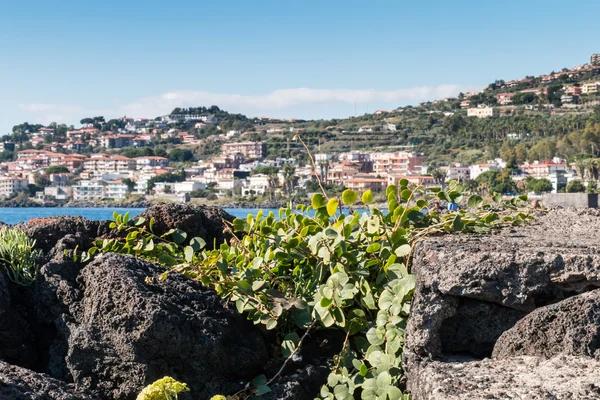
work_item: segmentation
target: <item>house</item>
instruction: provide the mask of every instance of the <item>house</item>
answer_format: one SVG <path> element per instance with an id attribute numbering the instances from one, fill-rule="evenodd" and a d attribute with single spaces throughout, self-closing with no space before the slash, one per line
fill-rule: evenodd
<path id="1" fill-rule="evenodd" d="M 251 176 L 244 180 L 242 190 L 242 195 L 264 195 L 268 191 L 270 187 L 269 182 L 269 176 L 262 174 Z"/>
<path id="2" fill-rule="evenodd" d="M 569 95 L 578 96 L 582 94 L 582 88 L 579 86 L 570 86 L 565 89 L 565 94 Z"/>
<path id="3" fill-rule="evenodd" d="M 387 122 L 383 124 L 382 129 L 385 132 L 396 132 L 396 125 L 391 123 L 387 123 Z"/>
<path id="4" fill-rule="evenodd" d="M 477 107 L 478 108 L 469 108 L 467 111 L 467 116 L 471 117 L 484 118 L 488 118 L 499 117 L 500 115 L 500 111 L 498 108 L 494 107 L 485 107 L 481 108 Z"/>
<path id="5" fill-rule="evenodd" d="M 582 94 L 589 94 L 598 93 L 598 90 L 600 86 L 600 82 L 593 82 L 591 83 L 587 83 L 582 85 L 581 88 L 582 90 Z"/>
<path id="6" fill-rule="evenodd" d="M 253 142 L 247 141 L 249 142 L 223 143 L 221 146 L 221 150 L 223 155 L 231 155 L 237 153 L 242 154 L 245 159 L 261 159 L 266 157 L 266 144 L 263 142 Z"/>
<path id="7" fill-rule="evenodd" d="M 415 152 L 398 151 L 400 152 L 388 153 L 376 153 L 372 154 L 373 166 L 373 172 L 380 174 L 393 172 L 399 174 L 413 173 L 421 170 L 424 157 Z"/>
<path id="8" fill-rule="evenodd" d="M 400 180 L 405 179 L 411 184 L 418 186 L 427 187 L 432 187 L 437 185 L 433 176 L 425 175 L 404 175 L 388 174 L 387 177 L 388 185 L 392 185 L 392 184 L 396 185 Z"/>
<path id="9" fill-rule="evenodd" d="M 360 175 L 353 178 L 349 179 L 346 183 L 347 188 L 351 190 L 362 191 L 370 190 L 374 192 L 378 192 L 386 190 L 387 185 L 387 179 L 375 176 L 365 175 Z"/>
<path id="10" fill-rule="evenodd" d="M 173 189 L 176 194 L 188 193 L 199 190 L 205 190 L 207 186 L 203 183 L 198 181 L 189 180 L 181 182 L 175 182 Z"/>
<path id="11" fill-rule="evenodd" d="M 458 163 L 454 163 L 446 168 L 446 176 L 445 181 L 448 182 L 454 180 L 460 181 L 462 182 L 470 178 L 470 165 Z"/>
<path id="12" fill-rule="evenodd" d="M 561 103 L 566 104 L 573 104 L 571 103 L 577 104 L 580 96 L 567 94 L 566 93 L 561 96 Z"/>
<path id="13" fill-rule="evenodd" d="M 375 127 L 370 125 L 365 125 L 367 126 L 363 126 L 358 129 L 358 132 L 373 132 L 375 129 Z"/>
<path id="14" fill-rule="evenodd" d="M 350 167 L 340 164 L 339 164 L 328 170 L 327 173 L 327 182 L 337 185 L 344 185 L 349 180 L 359 173 L 358 169 Z"/>
<path id="15" fill-rule="evenodd" d="M 561 173 L 567 173 L 567 168 L 566 163 L 562 162 L 558 159 L 551 160 L 535 161 L 531 163 L 526 162 L 519 168 L 526 174 L 536 177 L 545 177 L 556 172 Z"/>
<path id="16" fill-rule="evenodd" d="M 38 199 L 45 200 L 70 200 L 72 197 L 72 188 L 70 187 L 48 186 L 50 187 L 45 187 L 43 192 L 38 192 L 36 195 Z"/>
<path id="17" fill-rule="evenodd" d="M 470 107 L 472 102 L 470 101 L 472 100 L 463 100 L 462 102 L 461 100 L 460 107 L 464 109 L 466 108 L 468 108 Z"/>
<path id="18" fill-rule="evenodd" d="M 136 164 L 137 169 L 141 169 L 148 166 L 151 167 L 157 167 L 161 168 L 166 167 L 169 163 L 168 158 L 156 156 L 143 156 L 135 158 Z"/>
<path id="19" fill-rule="evenodd" d="M 516 94 L 514 93 L 500 93 L 496 95 L 496 97 L 499 105 L 508 105 L 512 103 L 512 97 Z"/>
<path id="20" fill-rule="evenodd" d="M 493 163 L 489 163 L 479 164 L 475 164 L 470 166 L 470 179 L 475 179 L 480 175 L 485 172 L 490 171 L 500 171 L 503 169 L 497 163 Z"/>
<path id="21" fill-rule="evenodd" d="M 27 179 L 20 178 L 14 177 L 0 177 L 0 197 L 9 197 L 14 194 L 24 190 L 27 190 L 29 182 Z"/>

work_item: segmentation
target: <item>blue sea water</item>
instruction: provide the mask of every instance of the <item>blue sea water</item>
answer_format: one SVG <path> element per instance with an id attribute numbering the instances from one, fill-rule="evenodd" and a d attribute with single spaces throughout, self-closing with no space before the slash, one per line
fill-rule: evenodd
<path id="1" fill-rule="evenodd" d="M 33 218 L 43 218 L 55 216 L 81 216 L 91 220 L 112 220 L 113 212 L 116 211 L 121 214 L 129 212 L 131 217 L 135 216 L 143 212 L 145 208 L 49 208 L 0 208 L 0 222 L 8 224 L 15 224 L 26 221 Z M 246 218 L 248 214 L 256 215 L 258 208 L 233 208 L 235 209 L 224 209 L 234 216 L 240 218 Z M 264 209 L 265 215 L 270 211 L 277 213 L 277 209 Z"/>

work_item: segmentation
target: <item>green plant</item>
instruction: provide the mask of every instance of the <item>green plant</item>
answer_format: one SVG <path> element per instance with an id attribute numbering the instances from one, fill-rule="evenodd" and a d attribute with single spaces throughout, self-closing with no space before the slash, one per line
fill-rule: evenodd
<path id="1" fill-rule="evenodd" d="M 346 333 L 342 351 L 335 357 L 332 371 L 320 394 L 323 399 L 352 399 L 360 394 L 363 399 L 398 399 L 407 398 L 401 361 L 405 329 L 416 279 L 410 272 L 410 260 L 414 244 L 427 235 L 438 232 L 486 232 L 498 226 L 523 224 L 531 218 L 522 208 L 527 204 L 525 195 L 505 202 L 498 193 L 493 196 L 494 204 L 485 204 L 481 196 L 473 195 L 465 201 L 460 183 L 449 182 L 447 190 L 428 189 L 437 199 L 467 206 L 457 211 L 440 215 L 425 199 L 426 191 L 403 180 L 387 188 L 387 209 L 382 210 L 372 205 L 373 195 L 369 190 L 362 194 L 361 200 L 369 209 L 367 213 L 348 212 L 343 208 L 358 202 L 359 194 L 347 189 L 338 197 L 328 198 L 323 194 L 314 195 L 310 206 L 299 205 L 295 211 L 288 207 L 280 209 L 278 215 L 259 213 L 255 216 L 234 220 L 231 228 L 239 237 L 210 251 L 192 254 L 177 266 L 177 270 L 215 289 L 221 296 L 234 302 L 239 312 L 244 314 L 256 324 L 264 324 L 267 330 L 277 330 L 281 341 L 281 353 L 286 362 L 272 378 L 257 377 L 246 390 L 261 394 L 269 391 L 269 385 L 277 379 L 287 363 L 300 349 L 309 332 L 315 329 L 337 329 Z M 109 244 L 99 249 L 103 251 L 131 251 L 136 242 L 147 243 L 150 230 L 144 230 L 144 221 L 127 222 L 127 218 L 121 218 L 114 227 L 129 230 L 130 247 Z M 158 253 L 139 252 L 135 255 L 151 259 L 168 266 Z M 182 259 L 182 246 L 170 248 L 165 244 L 173 259 Z"/>
<path id="2" fill-rule="evenodd" d="M 185 392 L 189 392 L 189 388 L 186 384 L 177 381 L 171 377 L 166 376 L 156 381 L 144 388 L 137 397 L 136 400 L 177 400 L 179 393 Z"/>
<path id="3" fill-rule="evenodd" d="M 116 211 L 113 215 L 114 221 L 109 224 L 110 228 L 122 233 L 117 238 L 97 240 L 90 249 L 79 254 L 75 250 L 74 257 L 76 261 L 80 257 L 83 262 L 88 261 L 96 252 L 111 252 L 132 255 L 170 267 L 179 268 L 186 267 L 192 263 L 198 263 L 198 252 L 207 245 L 202 238 L 197 237 L 191 238 L 188 242 L 187 233 L 178 229 L 172 229 L 159 236 L 154 233 L 154 217 L 147 221 L 144 217 L 137 217 L 130 221 L 129 212 L 121 216 Z"/>
<path id="4" fill-rule="evenodd" d="M 2 228 L 0 231 L 0 266 L 2 266 L 8 278 L 12 281 L 20 285 L 28 285 L 35 281 L 38 273 L 38 268 L 37 259 L 41 256 L 41 251 L 34 249 L 36 241 L 28 237 L 23 231 L 13 228 Z"/>

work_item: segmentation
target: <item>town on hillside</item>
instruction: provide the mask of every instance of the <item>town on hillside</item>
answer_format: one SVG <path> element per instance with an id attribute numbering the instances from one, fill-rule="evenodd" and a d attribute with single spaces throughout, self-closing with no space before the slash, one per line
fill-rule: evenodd
<path id="1" fill-rule="evenodd" d="M 46 125 L 26 123 L 14 126 L 12 133 L 3 136 L 0 145 L 0 197 L 5 200 L 71 202 L 127 201 L 132 199 L 188 201 L 197 198 L 207 201 L 255 201 L 261 199 L 306 198 L 322 186 L 336 194 L 345 189 L 379 192 L 402 179 L 423 187 L 440 186 L 452 180 L 460 180 L 468 191 L 484 194 L 496 193 L 596 192 L 600 169 L 600 54 L 593 54 L 588 63 L 537 77 L 529 76 L 508 81 L 496 80 L 481 91 L 460 94 L 455 98 L 448 98 L 342 119 L 312 121 L 261 117 L 249 118 L 240 114 L 231 114 L 217 107 L 176 108 L 169 114 L 152 118 L 117 118 L 91 117 L 82 119 L 79 127 L 53 123 Z"/>

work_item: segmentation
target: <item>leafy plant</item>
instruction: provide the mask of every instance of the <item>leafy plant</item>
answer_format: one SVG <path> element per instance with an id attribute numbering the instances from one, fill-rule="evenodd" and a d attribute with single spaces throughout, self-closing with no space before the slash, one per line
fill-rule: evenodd
<path id="1" fill-rule="evenodd" d="M 137 397 L 136 400 L 178 400 L 178 394 L 184 392 L 189 392 L 188 386 L 184 383 L 179 382 L 171 377 L 166 376 L 156 381 L 144 388 Z"/>
<path id="2" fill-rule="evenodd" d="M 113 214 L 114 221 L 110 223 L 109 227 L 123 234 L 116 238 L 99 240 L 89 249 L 81 254 L 82 261 L 87 262 L 96 252 L 111 252 L 132 255 L 170 267 L 183 268 L 198 261 L 198 252 L 205 247 L 206 243 L 202 238 L 196 237 L 190 239 L 187 245 L 184 245 L 187 240 L 187 233 L 178 229 L 172 229 L 159 236 L 154 233 L 154 217 L 148 221 L 143 217 L 137 217 L 130 221 L 129 212 L 123 215 L 116 213 Z M 79 256 L 76 252 L 74 256 L 77 260 Z"/>
<path id="3" fill-rule="evenodd" d="M 298 205 L 296 210 L 286 207 L 266 215 L 261 211 L 255 216 L 234 220 L 230 230 L 239 235 L 230 244 L 224 243 L 214 250 L 199 252 L 194 248 L 182 247 L 181 232 L 170 232 L 174 245 L 161 236 L 162 249 L 144 247 L 154 238 L 150 220 L 148 230 L 142 220 L 128 221 L 126 217 L 115 216 L 114 228 L 128 231 L 127 238 L 104 243 L 97 250 L 125 252 L 153 260 L 167 266 L 175 265 L 178 271 L 215 289 L 221 296 L 234 302 L 238 311 L 257 324 L 264 324 L 267 330 L 277 330 L 281 341 L 281 354 L 287 361 L 272 378 L 257 377 L 247 389 L 259 394 L 268 392 L 270 384 L 275 381 L 287 363 L 300 349 L 309 332 L 314 329 L 338 329 L 345 333 L 343 348 L 335 358 L 332 371 L 319 394 L 322 399 L 406 399 L 402 361 L 405 329 L 415 285 L 415 278 L 410 272 L 411 254 L 415 243 L 427 235 L 438 232 L 486 232 L 498 226 L 523 224 L 531 218 L 523 208 L 526 204 L 526 196 L 504 201 L 500 195 L 493 195 L 494 204 L 485 204 L 481 196 L 473 195 L 466 200 L 466 208 L 442 214 L 425 199 L 432 196 L 454 204 L 464 203 L 462 186 L 456 182 L 450 182 L 446 191 L 411 186 L 406 179 L 386 189 L 387 209 L 372 207 L 373 195 L 369 190 L 359 196 L 369 212 L 348 212 L 343 208 L 359 201 L 358 193 L 346 189 L 339 198 L 327 198 L 325 194 L 314 195 L 310 206 Z M 170 258 L 161 257 L 161 251 L 166 251 Z"/>
<path id="4" fill-rule="evenodd" d="M 0 231 L 0 267 L 3 267 L 5 273 L 10 280 L 20 285 L 26 286 L 34 282 L 37 276 L 39 267 L 36 260 L 41 256 L 41 251 L 34 249 L 36 241 L 28 237 L 23 231 L 13 228 L 2 228 Z"/>

